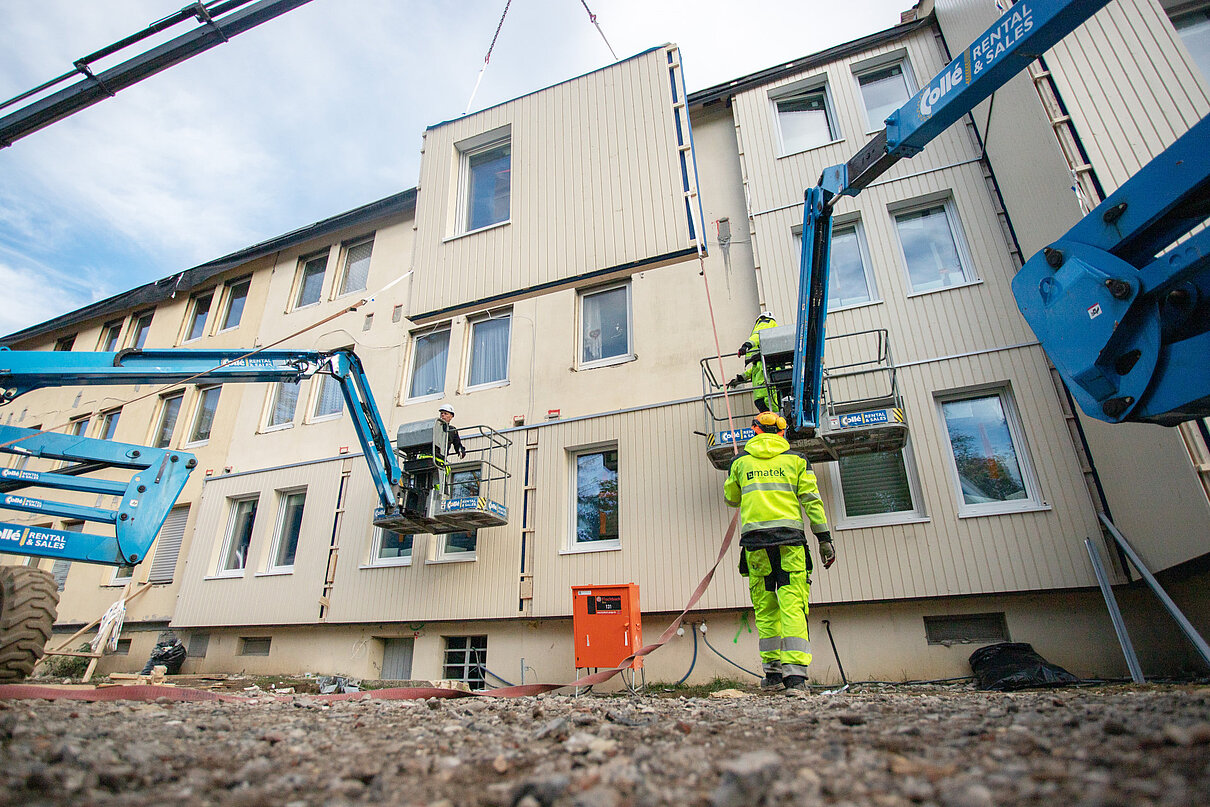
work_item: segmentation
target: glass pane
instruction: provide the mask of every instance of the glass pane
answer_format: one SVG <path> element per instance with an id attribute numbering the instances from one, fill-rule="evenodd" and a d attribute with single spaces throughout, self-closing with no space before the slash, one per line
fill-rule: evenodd
<path id="1" fill-rule="evenodd" d="M 121 324 L 110 324 L 106 325 L 99 350 L 102 352 L 113 352 L 117 350 L 118 342 L 120 336 Z"/>
<path id="2" fill-rule="evenodd" d="M 479 469 L 455 470 L 450 476 L 450 498 L 477 497 L 480 491 L 480 477 L 481 473 Z"/>
<path id="3" fill-rule="evenodd" d="M 322 377 L 320 393 L 316 404 L 315 415 L 317 417 L 339 413 L 343 411 L 343 397 L 340 382 L 330 375 L 323 375 Z"/>
<path id="4" fill-rule="evenodd" d="M 209 439 L 217 406 L 219 395 L 221 391 L 221 387 L 212 387 L 202 391 L 198 404 L 198 408 L 189 442 L 197 442 Z"/>
<path id="5" fill-rule="evenodd" d="M 587 295 L 582 298 L 582 362 L 586 363 L 629 354 L 627 287 L 620 287 L 608 291 Z"/>
<path id="6" fill-rule="evenodd" d="M 858 236 L 855 226 L 834 229 L 830 255 L 828 301 L 828 309 L 868 302 L 872 299 L 869 287 Z"/>
<path id="7" fill-rule="evenodd" d="M 509 216 L 511 173 L 511 143 L 506 143 L 472 154 L 468 158 L 469 179 L 468 184 L 468 205 L 467 230 L 474 230 L 507 220 Z"/>
<path id="8" fill-rule="evenodd" d="M 182 393 L 163 400 L 159 427 L 155 445 L 160 448 L 167 447 L 171 440 L 183 398 Z"/>
<path id="9" fill-rule="evenodd" d="M 1001 397 L 994 394 L 965 400 L 943 402 L 942 407 L 957 468 L 964 502 L 973 504 L 1027 499 L 1016 448 L 1013 443 Z"/>
<path id="10" fill-rule="evenodd" d="M 234 328 L 240 324 L 250 285 L 250 281 L 246 280 L 229 287 L 229 300 L 223 325 L 223 329 Z"/>
<path id="11" fill-rule="evenodd" d="M 132 579 L 135 566 L 123 564 L 117 567 L 112 578 L 114 582 Z"/>
<path id="12" fill-rule="evenodd" d="M 1206 80 L 1210 82 L 1210 11 L 1200 10 L 1180 17 L 1173 20 L 1174 26 L 1197 66 Z"/>
<path id="13" fill-rule="evenodd" d="M 396 532 L 381 530 L 377 559 L 407 558 L 412 556 L 413 542 L 413 535 L 404 535 Z"/>
<path id="14" fill-rule="evenodd" d="M 804 150 L 828 143 L 834 139 L 828 118 L 825 93 L 822 89 L 797 96 L 778 100 L 776 104 L 784 151 L 790 153 Z"/>
<path id="15" fill-rule="evenodd" d="M 838 461 L 846 516 L 851 517 L 901 512 L 914 510 L 906 469 L 901 451 L 843 457 Z"/>
<path id="16" fill-rule="evenodd" d="M 67 337 L 64 337 L 56 341 L 53 350 L 61 352 L 68 352 L 73 349 L 76 336 L 77 335 L 73 334 Z"/>
<path id="17" fill-rule="evenodd" d="M 209 294 L 195 298 L 192 318 L 189 332 L 186 338 L 186 341 L 197 339 L 204 335 L 206 323 L 212 299 L 213 294 Z"/>
<path id="18" fill-rule="evenodd" d="M 287 495 L 284 501 L 275 563 L 275 567 L 282 567 L 293 566 L 295 560 L 305 502 L 305 492 L 298 492 Z"/>
<path id="19" fill-rule="evenodd" d="M 347 250 L 341 294 L 367 289 L 368 274 L 373 243 L 370 241 L 351 247 Z"/>
<path id="20" fill-rule="evenodd" d="M 320 300 L 323 282 L 328 256 L 325 254 L 308 260 L 304 265 L 296 308 L 316 303 Z"/>
<path id="21" fill-rule="evenodd" d="M 279 382 L 275 389 L 274 402 L 270 412 L 269 426 L 281 425 L 293 422 L 300 388 L 299 382 Z"/>
<path id="22" fill-rule="evenodd" d="M 963 284 L 967 279 L 957 249 L 944 206 L 936 206 L 927 209 L 896 216 L 896 224 L 904 252 L 913 291 L 925 291 Z"/>
<path id="23" fill-rule="evenodd" d="M 68 433 L 73 436 L 78 436 L 85 435 L 91 418 L 86 417 L 72 421 L 69 425 Z"/>
<path id="24" fill-rule="evenodd" d="M 229 544 L 222 568 L 224 570 L 241 570 L 245 568 L 256 515 L 257 499 L 248 499 L 234 503 Z"/>
<path id="25" fill-rule="evenodd" d="M 909 98 L 907 83 L 901 65 L 897 64 L 859 76 L 859 82 L 868 117 L 868 122 L 871 130 L 882 129 L 885 120 L 891 113 L 903 105 Z"/>
<path id="26" fill-rule="evenodd" d="M 135 336 L 132 342 L 132 347 L 138 349 L 143 347 L 146 341 L 149 331 L 153 314 L 146 314 L 139 318 L 136 323 L 135 330 Z"/>
<path id="27" fill-rule="evenodd" d="M 122 410 L 117 410 L 106 414 L 103 421 L 101 438 L 107 440 L 113 440 Z"/>
<path id="28" fill-rule="evenodd" d="M 618 508 L 618 451 L 612 450 L 578 455 L 576 459 L 577 467 L 577 519 L 576 542 L 587 542 L 619 539 Z"/>
<path id="29" fill-rule="evenodd" d="M 459 532 L 448 534 L 444 536 L 444 554 L 474 553 L 476 551 L 477 537 L 477 532 Z"/>
<path id="30" fill-rule="evenodd" d="M 449 330 L 443 330 L 417 337 L 414 345 L 413 376 L 409 397 L 415 397 L 444 392 L 444 387 L 450 334 Z"/>
<path id="31" fill-rule="evenodd" d="M 471 365 L 468 386 L 472 386 L 506 380 L 508 368 L 510 327 L 511 318 L 506 316 L 475 322 L 472 330 Z"/>

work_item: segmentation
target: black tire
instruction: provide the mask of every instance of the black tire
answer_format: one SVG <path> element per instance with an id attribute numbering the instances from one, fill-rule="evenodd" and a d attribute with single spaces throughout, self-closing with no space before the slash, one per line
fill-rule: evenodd
<path id="1" fill-rule="evenodd" d="M 0 566 L 0 684 L 18 683 L 27 677 L 41 658 L 55 622 L 58 599 L 57 585 L 51 573 L 34 568 L 21 566 Z"/>

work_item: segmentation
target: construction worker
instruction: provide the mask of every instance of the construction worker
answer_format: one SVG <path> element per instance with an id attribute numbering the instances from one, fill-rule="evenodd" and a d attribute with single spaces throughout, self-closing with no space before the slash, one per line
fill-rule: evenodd
<path id="1" fill-rule="evenodd" d="M 811 656 L 807 620 L 811 564 L 804 527 L 803 509 L 818 541 L 820 557 L 825 569 L 830 567 L 836 558 L 814 471 L 803 455 L 791 451 L 784 435 L 787 420 L 772 412 L 761 412 L 752 422 L 756 434 L 733 460 L 723 493 L 729 506 L 740 508 L 741 534 L 740 574 L 748 578 L 758 632 L 763 672 L 762 688 L 804 694 Z"/>
<path id="2" fill-rule="evenodd" d="M 438 417 L 448 438 L 448 444 L 453 451 L 459 454 L 460 458 L 466 459 L 466 450 L 463 445 L 457 429 L 451 425 L 455 412 L 452 406 L 448 404 L 442 404 L 439 408 L 438 413 Z"/>
<path id="3" fill-rule="evenodd" d="M 759 412 L 769 411 L 778 412 L 780 405 L 779 397 L 775 391 L 771 395 L 767 386 L 763 367 L 760 357 L 760 331 L 777 326 L 778 324 L 773 314 L 763 310 L 756 318 L 750 338 L 737 350 L 737 356 L 745 360 L 745 369 L 728 383 L 728 387 L 733 388 L 747 382 L 752 383 L 755 406 Z"/>

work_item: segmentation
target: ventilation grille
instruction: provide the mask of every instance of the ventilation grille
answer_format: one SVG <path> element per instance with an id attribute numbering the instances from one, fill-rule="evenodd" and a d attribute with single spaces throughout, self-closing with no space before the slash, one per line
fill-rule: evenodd
<path id="1" fill-rule="evenodd" d="M 924 620 L 928 645 L 943 645 L 1004 642 L 1010 641 L 1004 612 L 995 613 L 925 616 Z"/>
<path id="2" fill-rule="evenodd" d="M 271 637 L 240 637 L 240 648 L 239 655 L 246 656 L 270 656 Z"/>

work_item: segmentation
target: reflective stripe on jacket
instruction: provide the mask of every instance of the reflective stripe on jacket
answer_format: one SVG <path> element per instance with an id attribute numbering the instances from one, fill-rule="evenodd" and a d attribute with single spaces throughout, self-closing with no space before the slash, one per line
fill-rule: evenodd
<path id="1" fill-rule="evenodd" d="M 770 320 L 763 320 L 755 324 L 747 343 L 751 346 L 746 353 L 744 375 L 757 389 L 757 397 L 764 397 L 763 388 L 765 379 L 762 364 L 760 360 L 760 339 L 759 332 L 768 328 L 777 327 L 777 322 Z"/>
<path id="2" fill-rule="evenodd" d="M 744 451 L 733 460 L 724 487 L 724 495 L 728 505 L 740 507 L 741 545 L 748 548 L 806 543 L 802 511 L 806 511 L 814 534 L 829 530 L 815 474 L 805 456 L 789 450 L 789 444 L 783 437 L 770 433 L 761 433 L 749 440 Z"/>

